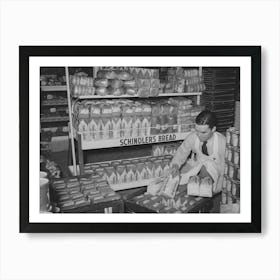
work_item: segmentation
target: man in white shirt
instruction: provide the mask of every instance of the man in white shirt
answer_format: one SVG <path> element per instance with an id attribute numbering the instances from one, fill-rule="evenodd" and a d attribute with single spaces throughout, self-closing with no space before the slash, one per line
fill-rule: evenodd
<path id="1" fill-rule="evenodd" d="M 190 177 L 196 175 L 197 175 L 201 178 L 210 177 L 213 183 L 213 192 L 216 193 L 221 191 L 225 162 L 225 155 L 226 139 L 222 134 L 216 131 L 216 118 L 215 113 L 205 110 L 198 115 L 195 121 L 195 131 L 190 133 L 178 149 L 171 162 L 171 172 L 174 177 L 181 172 L 181 177 L 180 184 L 187 184 Z M 185 164 L 184 168 L 181 167 Z M 189 157 L 191 153 L 191 159 Z"/>

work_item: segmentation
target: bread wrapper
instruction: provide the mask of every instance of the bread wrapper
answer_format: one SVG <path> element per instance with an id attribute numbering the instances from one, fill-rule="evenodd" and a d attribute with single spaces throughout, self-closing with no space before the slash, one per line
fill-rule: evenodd
<path id="1" fill-rule="evenodd" d="M 200 194 L 200 178 L 197 176 L 193 176 L 189 178 L 188 186 L 187 191 L 188 195 L 195 196 L 199 196 Z"/>
<path id="2" fill-rule="evenodd" d="M 163 188 L 161 193 L 166 196 L 172 198 L 174 198 L 176 194 L 177 189 L 179 185 L 179 176 L 172 177 L 174 176 L 170 175 L 167 178 L 167 180 Z"/>
<path id="3" fill-rule="evenodd" d="M 202 179 L 200 184 L 199 195 L 202 197 L 212 197 L 213 195 L 213 190 L 212 192 L 213 187 L 212 180 L 208 177 Z"/>
<path id="4" fill-rule="evenodd" d="M 160 177 L 156 178 L 150 182 L 147 188 L 147 193 L 153 195 L 155 195 L 161 193 L 162 188 L 165 186 L 166 182 L 166 178 L 165 178 Z"/>

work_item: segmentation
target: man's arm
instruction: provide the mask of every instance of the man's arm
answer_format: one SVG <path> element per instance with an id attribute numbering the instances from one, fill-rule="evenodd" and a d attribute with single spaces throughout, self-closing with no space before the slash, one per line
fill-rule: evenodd
<path id="1" fill-rule="evenodd" d="M 177 166 L 179 170 L 180 168 L 185 162 L 191 151 L 194 146 L 195 136 L 195 135 L 193 132 L 189 134 L 178 149 L 171 162 L 170 166 Z"/>

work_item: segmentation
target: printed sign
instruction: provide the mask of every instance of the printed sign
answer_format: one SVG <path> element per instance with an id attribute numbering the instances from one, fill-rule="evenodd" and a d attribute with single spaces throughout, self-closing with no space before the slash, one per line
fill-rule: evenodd
<path id="1" fill-rule="evenodd" d="M 158 135 L 142 137 L 128 138 L 124 138 L 120 139 L 120 146 L 138 145 L 145 144 L 151 144 L 161 142 L 175 141 L 176 139 L 176 134 L 161 134 L 163 135 Z"/>

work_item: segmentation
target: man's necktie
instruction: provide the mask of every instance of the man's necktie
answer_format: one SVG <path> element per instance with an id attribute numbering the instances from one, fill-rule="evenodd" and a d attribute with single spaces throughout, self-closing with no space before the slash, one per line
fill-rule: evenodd
<path id="1" fill-rule="evenodd" d="M 208 156 L 208 155 L 207 144 L 206 146 L 207 142 L 208 141 L 204 141 L 202 147 L 202 153 Z"/>

